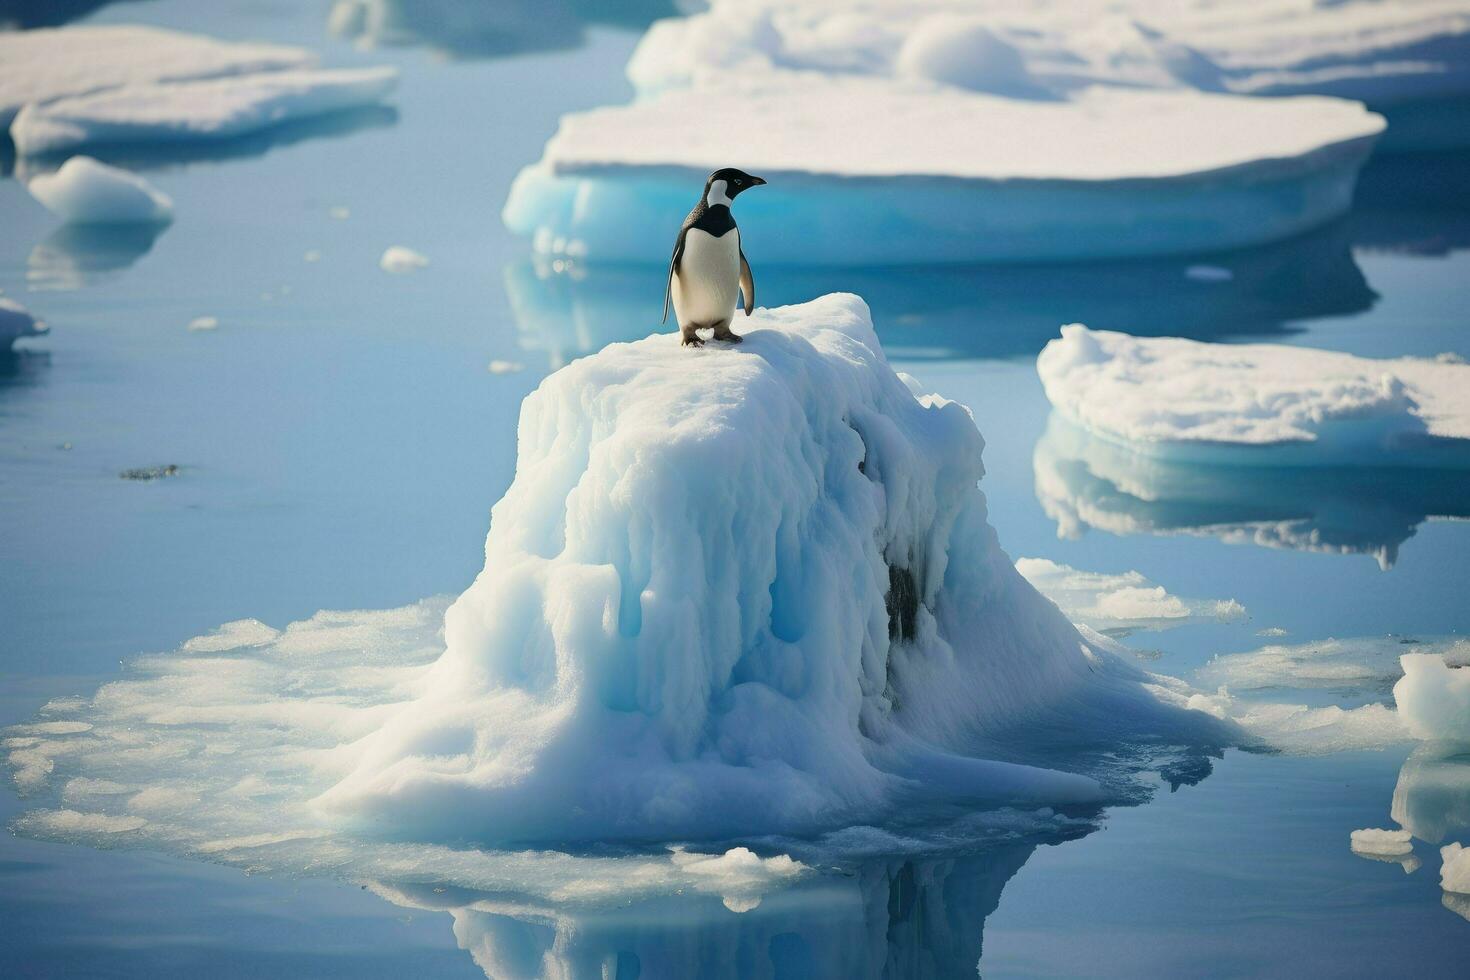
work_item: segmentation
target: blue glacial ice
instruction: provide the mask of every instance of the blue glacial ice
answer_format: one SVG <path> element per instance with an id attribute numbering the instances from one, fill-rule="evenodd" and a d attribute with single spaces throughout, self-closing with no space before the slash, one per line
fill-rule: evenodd
<path id="1" fill-rule="evenodd" d="M 1138 338 L 1075 324 L 1062 328 L 1062 336 L 1048 344 L 1036 361 L 1048 399 L 1061 415 L 1100 438 L 1122 444 L 1138 454 L 1174 462 L 1250 466 L 1406 467 L 1470 469 L 1470 364 L 1455 356 L 1377 360 L 1329 351 L 1277 345 L 1220 345 L 1175 338 Z"/>

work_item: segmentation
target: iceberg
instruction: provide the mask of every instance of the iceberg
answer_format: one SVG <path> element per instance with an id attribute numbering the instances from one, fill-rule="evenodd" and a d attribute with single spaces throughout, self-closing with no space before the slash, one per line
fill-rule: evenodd
<path id="1" fill-rule="evenodd" d="M 0 354 L 8 354 L 17 340 L 30 337 L 45 335 L 50 330 L 46 323 L 35 318 L 25 307 L 11 299 L 0 296 Z"/>
<path id="2" fill-rule="evenodd" d="M 1138 338 L 1075 324 L 1062 328 L 1062 337 L 1046 345 L 1036 362 L 1048 398 L 1058 413 L 1101 438 L 1123 444 L 1142 455 L 1175 462 L 1257 466 L 1399 466 L 1470 469 L 1470 366 L 1453 357 L 1374 360 L 1336 352 L 1276 345 L 1217 345 L 1176 338 Z"/>
<path id="3" fill-rule="evenodd" d="M 1321 94 L 1360 100 L 1391 116 L 1390 141 L 1404 148 L 1463 145 L 1466 101 L 1470 94 L 1470 14 L 1458 0 L 1419 0 L 1410 4 L 1362 0 L 1321 4 L 1279 0 L 1093 0 L 937 0 L 833 3 L 826 0 L 713 0 L 708 10 L 683 19 L 661 21 L 646 34 L 628 67 L 628 76 L 642 94 L 709 83 L 709 78 L 805 72 L 845 73 L 899 79 L 923 78 L 970 90 L 1028 98 L 1061 98 L 1087 85 L 1193 89 L 1255 95 Z"/>
<path id="4" fill-rule="evenodd" d="M 1016 560 L 1016 568 L 1031 585 L 1056 604 L 1070 620 L 1117 639 L 1139 630 L 1162 630 L 1199 622 L 1230 622 L 1246 618 L 1245 608 L 1234 599 L 1184 599 L 1169 593 L 1136 571 L 1113 574 L 1082 571 L 1047 559 L 1023 558 Z"/>
<path id="5" fill-rule="evenodd" d="M 299 68 L 309 65 L 315 59 L 308 50 L 293 47 L 226 42 L 207 37 L 151 27 L 126 25 L 78 25 L 55 29 L 0 32 L 0 125 L 9 124 L 24 106 L 131 85 L 146 85 Z"/>
<path id="6" fill-rule="evenodd" d="M 672 235 L 708 171 L 731 162 L 730 132 L 741 132 L 738 164 L 771 180 L 761 199 L 744 204 L 739 220 L 752 262 L 806 265 L 876 265 L 1102 258 L 1236 248 L 1284 238 L 1329 221 L 1349 208 L 1355 176 L 1384 123 L 1355 103 L 1320 98 L 1252 99 L 1181 90 L 1085 89 L 1066 101 L 1023 101 L 918 81 L 898 83 L 861 76 L 785 76 L 666 91 L 632 104 L 566 115 L 538 162 L 517 175 L 502 214 L 505 223 L 543 254 L 593 261 L 666 262 Z"/>
<path id="7" fill-rule="evenodd" d="M 230 140 L 288 122 L 371 105 L 382 99 L 397 83 L 397 71 L 391 68 L 299 69 L 176 82 L 134 84 L 25 105 L 11 123 L 10 135 L 20 156 L 56 154 L 91 143 L 131 144 Z"/>
<path id="8" fill-rule="evenodd" d="M 1394 566 L 1401 545 L 1415 534 L 1417 526 L 1430 517 L 1470 518 L 1470 472 L 1363 466 L 1332 467 L 1256 467 L 1176 463 L 1140 453 L 1131 446 L 1093 436 L 1054 412 L 1033 454 L 1035 493 L 1048 517 L 1057 522 L 1058 537 L 1075 539 L 1092 527 L 1121 536 L 1141 534 L 1211 536 L 1227 542 L 1335 554 L 1363 554 L 1373 557 L 1383 570 Z"/>
<path id="9" fill-rule="evenodd" d="M 1405 675 L 1394 685 L 1393 694 L 1399 713 L 1410 732 L 1417 738 L 1470 745 L 1470 666 L 1451 666 L 1443 657 L 1422 653 L 1403 654 L 1400 660 Z"/>
<path id="10" fill-rule="evenodd" d="M 516 479 L 492 512 L 483 573 L 452 605 L 430 600 L 401 610 L 324 613 L 282 631 L 247 619 L 137 663 L 90 698 L 52 703 L 37 722 L 6 730 L 4 746 L 22 791 L 55 798 L 21 819 L 24 832 L 62 839 L 94 839 L 86 814 L 123 819 L 107 837 L 263 868 L 318 868 L 367 880 L 431 879 L 494 891 L 531 873 L 545 896 L 597 897 L 552 869 L 575 860 L 546 852 L 464 850 L 466 845 L 729 840 L 766 834 L 807 835 L 898 815 L 916 825 L 933 812 L 1082 811 L 1137 793 L 1117 746 L 1224 746 L 1239 733 L 1080 633 L 1015 571 L 986 519 L 980 435 L 964 407 L 918 390 L 889 366 L 860 298 L 834 294 L 807 304 L 757 312 L 740 347 L 684 351 L 673 334 L 612 346 L 548 376 L 522 406 Z M 628 883 L 662 895 L 723 868 L 657 853 Z M 729 864 L 751 872 L 753 858 L 721 846 Z"/>
<path id="11" fill-rule="evenodd" d="M 42 204 L 68 224 L 79 225 L 161 224 L 172 220 L 172 200 L 141 177 L 128 171 L 101 163 L 91 157 L 75 156 L 68 159 L 55 173 L 37 175 L 28 182 L 27 189 Z"/>

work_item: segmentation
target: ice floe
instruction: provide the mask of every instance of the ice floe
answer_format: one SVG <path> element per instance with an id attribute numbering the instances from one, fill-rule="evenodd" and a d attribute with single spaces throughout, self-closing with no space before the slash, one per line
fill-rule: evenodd
<path id="1" fill-rule="evenodd" d="M 1109 257 L 1238 247 L 1282 238 L 1326 221 L 1349 208 L 1355 175 L 1383 123 L 1356 103 L 1316 98 L 1257 100 L 1194 92 L 1091 88 L 1065 101 L 1020 101 L 923 82 L 893 83 L 855 75 L 757 81 L 730 78 L 713 87 L 669 90 L 630 105 L 567 115 L 538 162 L 518 175 L 502 213 L 508 228 L 531 238 L 538 252 L 606 261 L 656 261 L 667 257 L 670 238 L 707 173 L 730 162 L 729 132 L 741 132 L 738 164 L 770 180 L 760 200 L 741 201 L 740 218 L 748 253 L 767 262 L 840 265 Z M 802 234 L 781 235 L 796 223 Z"/>
<path id="2" fill-rule="evenodd" d="M 1396 857 L 1406 855 L 1412 852 L 1412 843 L 1411 834 L 1406 830 L 1393 830 L 1373 828 L 1353 830 L 1350 835 L 1352 850 L 1358 853 Z"/>
<path id="3" fill-rule="evenodd" d="M 380 258 L 379 265 L 382 270 L 391 274 L 404 274 L 413 272 L 429 266 L 429 258 L 414 250 L 403 246 L 394 245 L 386 249 Z"/>
<path id="4" fill-rule="evenodd" d="M 382 67 L 354 69 L 298 69 L 175 82 L 134 84 L 25 105 L 11 122 L 10 134 L 20 155 L 56 154 L 89 143 L 129 144 L 229 140 L 290 121 L 378 103 L 397 84 L 397 70 Z"/>
<path id="5" fill-rule="evenodd" d="M 25 338 L 45 335 L 50 330 L 46 323 L 38 319 L 19 303 L 6 297 L 0 297 L 0 354 L 9 352 L 16 341 Z"/>
<path id="6" fill-rule="evenodd" d="M 315 59 L 309 51 L 295 47 L 227 42 L 204 36 L 145 26 L 81 24 L 60 28 L 0 33 L 0 125 L 9 124 L 23 106 L 127 86 L 220 77 L 304 67 Z"/>
<path id="7" fill-rule="evenodd" d="M 1100 437 L 1124 443 L 1138 453 L 1173 461 L 1268 466 L 1411 466 L 1431 468 L 1470 468 L 1470 365 L 1423 358 L 1376 360 L 1330 351 L 1274 345 L 1218 345 L 1173 338 L 1138 338 L 1072 324 L 1043 350 L 1036 364 L 1049 400 L 1062 415 Z"/>
<path id="8" fill-rule="evenodd" d="M 128 171 L 104 164 L 90 157 L 80 155 L 69 158 L 56 172 L 34 176 L 26 186 L 31 195 L 64 221 L 75 225 L 155 224 L 166 223 L 172 219 L 172 200 L 141 177 Z"/>
<path id="9" fill-rule="evenodd" d="M 1159 630 L 1200 622 L 1228 622 L 1246 618 L 1245 608 L 1234 599 L 1186 599 L 1173 595 L 1135 571 L 1114 574 L 1082 571 L 1047 559 L 1022 557 L 1016 561 L 1016 568 L 1035 588 L 1052 601 L 1075 623 L 1083 624 L 1108 636 L 1121 637 L 1139 630 Z"/>

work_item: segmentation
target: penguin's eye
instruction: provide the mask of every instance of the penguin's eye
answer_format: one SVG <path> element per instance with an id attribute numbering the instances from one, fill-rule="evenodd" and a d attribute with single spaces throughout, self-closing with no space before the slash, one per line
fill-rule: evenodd
<path id="1" fill-rule="evenodd" d="M 743 179 L 736 179 L 734 182 L 735 186 L 742 186 L 744 182 Z"/>

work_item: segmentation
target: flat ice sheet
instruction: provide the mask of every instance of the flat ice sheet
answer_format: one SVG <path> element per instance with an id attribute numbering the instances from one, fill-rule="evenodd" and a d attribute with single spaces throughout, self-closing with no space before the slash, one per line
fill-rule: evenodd
<path id="1" fill-rule="evenodd" d="M 11 137 L 20 155 L 56 154 L 88 143 L 134 143 L 229 139 L 292 120 L 377 103 L 394 88 L 398 73 L 392 68 L 278 71 L 185 82 L 130 85 L 85 95 L 77 95 L 23 108 L 11 123 Z"/>
<path id="2" fill-rule="evenodd" d="M 1073 324 L 1039 354 L 1037 368 L 1050 401 L 1065 417 L 1096 435 L 1124 443 L 1142 453 L 1190 461 L 1271 465 L 1398 465 L 1470 468 L 1470 366 L 1455 358 L 1373 360 L 1343 353 L 1277 345 L 1220 345 L 1173 338 L 1137 338 Z"/>
<path id="3" fill-rule="evenodd" d="M 203 36 L 151 27 L 126 25 L 74 25 L 61 28 L 0 33 L 0 125 L 8 124 L 23 106 L 128 85 L 207 78 L 303 67 L 315 61 L 312 53 L 304 49 L 284 46 L 227 42 Z"/>

